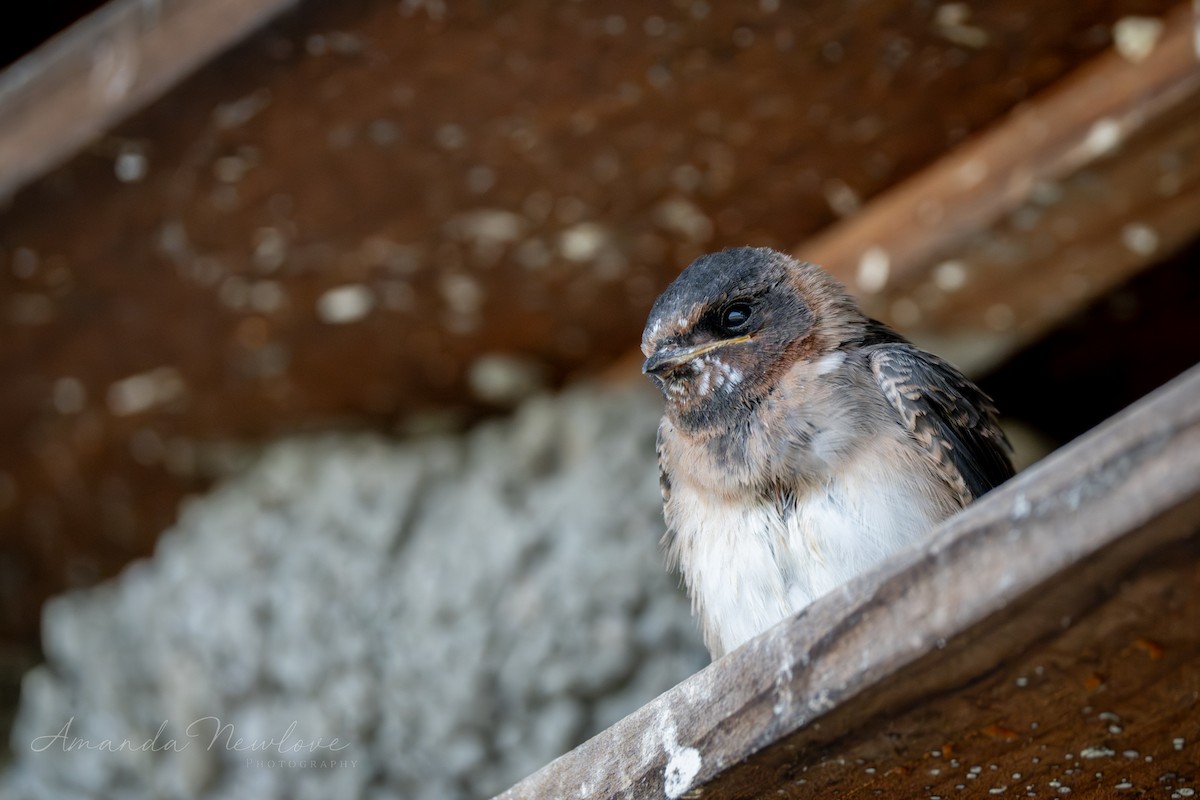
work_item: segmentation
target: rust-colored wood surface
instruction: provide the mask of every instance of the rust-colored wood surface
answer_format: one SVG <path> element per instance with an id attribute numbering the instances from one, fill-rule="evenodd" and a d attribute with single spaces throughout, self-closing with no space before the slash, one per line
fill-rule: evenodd
<path id="1" fill-rule="evenodd" d="M 1182 3 L 1163 19 L 1135 58 L 1126 44 L 1101 55 L 1014 112 L 991 129 L 879 197 L 857 215 L 827 229 L 798 248 L 798 255 L 829 267 L 859 291 L 869 311 L 974 372 L 989 368 L 1063 319 L 1085 303 L 1173 253 L 1200 235 L 1200 63 L 1195 45 L 1196 11 Z"/>
<path id="2" fill-rule="evenodd" d="M 652 297 L 701 250 L 746 243 L 790 247 L 933 161 L 1107 48 L 1114 24 L 1130 15 L 1159 15 L 1172 5 L 1165 0 L 1089 0 L 1050 7 L 1025 2 L 952 10 L 881 0 L 846 11 L 845 3 L 701 3 L 652 9 L 627 0 L 604 3 L 417 4 L 358 0 L 303 4 L 14 197 L 0 218 L 0 620 L 0 637 L 29 640 L 46 593 L 94 581 L 148 550 L 185 492 L 201 488 L 225 460 L 226 445 L 317 426 L 421 427 L 458 425 L 533 388 L 603 364 L 633 346 Z"/>
<path id="3" fill-rule="evenodd" d="M 0 198 L 8 198 L 23 185 L 62 162 L 120 120 L 154 100 L 204 62 L 263 23 L 296 0 L 154 0 L 113 0 L 0 75 Z"/>
<path id="4" fill-rule="evenodd" d="M 1000 794 L 1022 796 L 1155 797 L 1200 790 L 1200 450 L 1200 368 L 1195 369 L 988 495 L 942 525 L 926 545 L 851 583 L 719 661 L 500 796 L 506 800 L 525 798 L 987 797 Z"/>

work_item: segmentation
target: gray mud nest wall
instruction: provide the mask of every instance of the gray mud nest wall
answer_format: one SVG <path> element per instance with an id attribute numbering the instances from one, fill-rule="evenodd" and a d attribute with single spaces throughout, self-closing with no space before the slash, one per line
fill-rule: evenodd
<path id="1" fill-rule="evenodd" d="M 176 527 L 164 535 L 155 555 L 100 588 L 59 597 L 48 606 L 44 622 L 46 664 L 27 675 L 13 741 L 14 762 L 0 784 L 0 795 L 11 798 L 458 798 L 490 796 L 645 702 L 708 662 L 685 602 L 656 551 L 662 524 L 652 448 L 659 403 L 645 392 L 582 391 L 531 401 L 512 420 L 485 425 L 467 435 L 399 444 L 368 436 L 330 436 L 275 444 L 252 470 L 186 506 Z"/>

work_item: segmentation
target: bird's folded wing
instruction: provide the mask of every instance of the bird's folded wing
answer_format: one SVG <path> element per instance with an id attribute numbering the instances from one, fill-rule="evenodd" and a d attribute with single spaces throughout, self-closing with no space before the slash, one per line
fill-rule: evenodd
<path id="1" fill-rule="evenodd" d="M 913 438 L 924 448 L 951 486 L 958 490 L 963 506 L 1005 481 L 1014 474 L 1009 455 L 1011 449 L 995 418 L 996 410 L 989 397 L 950 364 L 907 343 L 889 343 L 868 348 L 870 367 L 884 394 Z"/>

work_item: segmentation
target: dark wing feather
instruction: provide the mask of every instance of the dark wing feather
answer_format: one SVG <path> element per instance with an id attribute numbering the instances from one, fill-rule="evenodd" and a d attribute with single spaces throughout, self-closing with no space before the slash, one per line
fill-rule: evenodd
<path id="1" fill-rule="evenodd" d="M 996 410 L 990 398 L 949 363 L 908 343 L 890 343 L 868 347 L 869 363 L 883 393 L 913 437 L 925 450 L 958 493 L 963 506 L 1010 478 L 1014 472 L 1009 456 L 1011 448 L 996 420 Z"/>

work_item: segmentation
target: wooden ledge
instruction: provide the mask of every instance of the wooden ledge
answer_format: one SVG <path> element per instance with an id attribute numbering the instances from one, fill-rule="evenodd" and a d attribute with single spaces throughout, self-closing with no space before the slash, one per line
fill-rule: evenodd
<path id="1" fill-rule="evenodd" d="M 1200 773 L 1200 471 L 1200 373 L 1198 367 L 1007 483 L 939 528 L 929 542 L 843 588 L 694 676 L 504 793 L 501 798 L 591 798 L 939 796 L 970 784 L 974 794 L 1055 795 L 1063 785 L 1096 798 L 1160 786 L 1163 774 L 1183 787 Z"/>

